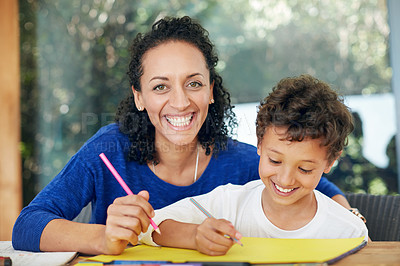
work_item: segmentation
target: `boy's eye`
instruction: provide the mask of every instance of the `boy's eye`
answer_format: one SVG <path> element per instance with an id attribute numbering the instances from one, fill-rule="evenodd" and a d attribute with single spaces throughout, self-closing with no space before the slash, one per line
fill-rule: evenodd
<path id="1" fill-rule="evenodd" d="M 313 170 L 309 170 L 299 167 L 299 170 L 304 173 L 306 174 L 310 174 L 312 171 Z"/>
<path id="2" fill-rule="evenodd" d="M 269 160 L 272 164 L 278 164 L 281 162 L 271 159 L 270 157 Z"/>

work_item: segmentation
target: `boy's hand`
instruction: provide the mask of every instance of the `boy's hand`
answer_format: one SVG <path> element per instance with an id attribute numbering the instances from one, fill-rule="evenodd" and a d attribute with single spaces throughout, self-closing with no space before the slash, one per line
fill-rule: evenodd
<path id="1" fill-rule="evenodd" d="M 232 246 L 235 242 L 230 238 L 226 235 L 239 239 L 243 236 L 235 229 L 231 222 L 224 219 L 206 218 L 203 223 L 198 226 L 195 235 L 195 241 L 196 249 L 200 252 L 211 256 L 224 255 Z"/>
<path id="2" fill-rule="evenodd" d="M 149 196 L 147 191 L 142 191 L 135 195 L 130 195 L 118 198 L 108 207 L 106 224 L 104 236 L 104 243 L 103 254 L 121 254 L 129 242 L 135 245 L 138 243 L 138 237 L 141 232 L 146 232 L 150 223 L 149 217 L 154 217 L 154 211 L 152 207 L 148 202 Z"/>

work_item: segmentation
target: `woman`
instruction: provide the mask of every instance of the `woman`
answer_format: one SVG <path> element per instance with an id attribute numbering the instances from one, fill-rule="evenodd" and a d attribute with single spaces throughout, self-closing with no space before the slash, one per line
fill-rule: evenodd
<path id="1" fill-rule="evenodd" d="M 146 230 L 154 213 L 153 208 L 158 209 L 186 197 L 205 193 L 222 184 L 243 184 L 258 178 L 258 157 L 255 147 L 231 140 L 228 136 L 228 125 L 235 126 L 235 119 L 230 102 L 230 96 L 222 84 L 222 79 L 215 70 L 218 59 L 206 30 L 188 17 L 176 18 L 165 18 L 155 23 L 149 33 L 137 36 L 133 43 L 128 74 L 134 94 L 121 103 L 118 109 L 115 123 L 102 128 L 75 154 L 64 168 L 37 196 L 21 213 L 13 228 L 13 245 L 15 249 L 38 251 L 77 251 L 89 254 L 120 254 L 128 243 L 136 244 L 140 233 Z M 103 152 L 115 167 L 135 195 L 127 195 L 98 156 Z M 76 223 L 71 221 L 90 201 L 92 205 L 91 224 Z M 321 185 L 323 192 L 347 203 L 336 187 L 325 180 Z"/>

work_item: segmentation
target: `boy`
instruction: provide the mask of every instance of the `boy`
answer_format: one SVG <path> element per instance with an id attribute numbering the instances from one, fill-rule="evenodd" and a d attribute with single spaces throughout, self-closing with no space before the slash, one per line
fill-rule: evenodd
<path id="1" fill-rule="evenodd" d="M 206 194 L 193 198 L 215 217 L 224 219 L 207 218 L 187 198 L 157 211 L 154 220 L 159 226 L 162 234 L 152 234 L 152 229 L 142 236 L 141 242 L 149 244 L 195 249 L 209 255 L 224 255 L 234 243 L 227 235 L 240 239 L 242 235 L 249 237 L 296 238 L 341 238 L 364 237 L 368 242 L 368 231 L 363 221 L 341 206 L 315 189 L 323 173 L 328 173 L 336 160 L 347 143 L 347 136 L 353 129 L 351 114 L 338 95 L 327 84 L 308 75 L 292 78 L 287 78 L 280 81 L 267 98 L 260 105 L 256 123 L 257 127 L 258 151 L 260 157 L 259 170 L 260 180 L 253 181 L 241 186 L 228 184 L 217 188 Z"/>

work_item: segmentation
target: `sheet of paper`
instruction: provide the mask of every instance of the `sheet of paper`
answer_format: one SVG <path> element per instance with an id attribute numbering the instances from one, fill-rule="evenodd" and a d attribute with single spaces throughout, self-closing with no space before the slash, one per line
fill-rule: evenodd
<path id="1" fill-rule="evenodd" d="M 77 252 L 30 252 L 15 250 L 12 246 L 11 241 L 0 241 L 0 256 L 6 257 L 10 257 L 12 261 L 12 266 L 27 265 L 35 265 L 50 266 L 63 265 L 67 263 L 72 260 L 76 256 Z"/>
<path id="2" fill-rule="evenodd" d="M 176 263 L 203 261 L 201 262 L 217 261 L 260 263 L 300 263 L 315 262 L 319 263 L 329 261 L 342 255 L 362 245 L 364 238 L 336 239 L 288 239 L 256 238 L 245 237 L 241 239 L 243 246 L 235 245 L 223 256 L 208 256 L 193 250 L 162 247 L 155 247 L 144 245 L 139 245 L 125 250 L 122 254 L 117 256 L 101 255 L 90 258 L 90 260 L 105 262 L 109 262 L 113 260 L 151 260 L 168 261 Z"/>

